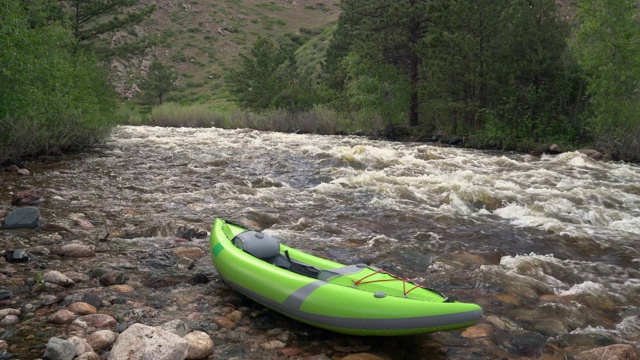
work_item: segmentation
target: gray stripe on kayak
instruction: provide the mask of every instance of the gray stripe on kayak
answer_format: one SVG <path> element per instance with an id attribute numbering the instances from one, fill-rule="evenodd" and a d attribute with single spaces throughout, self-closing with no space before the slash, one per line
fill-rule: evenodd
<path id="1" fill-rule="evenodd" d="M 386 330 L 390 331 L 397 330 L 408 330 L 424 328 L 436 328 L 445 326 L 461 324 L 478 321 L 482 316 L 483 312 L 482 309 L 459 313 L 406 318 L 388 319 L 354 318 L 350 318 L 316 314 L 302 311 L 299 307 L 292 307 L 288 306 L 284 303 L 280 303 L 243 287 L 222 277 L 232 288 L 257 302 L 262 304 L 283 314 L 319 325 L 329 326 L 349 330 Z"/>
<path id="2" fill-rule="evenodd" d="M 297 290 L 292 294 L 283 302 L 281 306 L 285 308 L 292 309 L 300 309 L 303 303 L 310 294 L 318 288 L 329 283 L 322 281 L 315 281 L 304 286 Z"/>

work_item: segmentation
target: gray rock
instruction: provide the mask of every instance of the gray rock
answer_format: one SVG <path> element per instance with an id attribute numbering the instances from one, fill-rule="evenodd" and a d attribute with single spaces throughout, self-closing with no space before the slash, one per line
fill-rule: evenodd
<path id="1" fill-rule="evenodd" d="M 74 344 L 74 345 L 76 349 L 76 355 L 78 356 L 82 355 L 86 353 L 90 353 L 94 352 L 94 351 L 91 346 L 87 341 L 88 340 L 75 336 L 73 336 L 68 339 L 67 340 Z"/>
<path id="2" fill-rule="evenodd" d="M 186 340 L 172 333 L 142 324 L 137 323 L 132 325 L 125 331 L 119 335 L 109 355 L 108 360 L 115 360 L 123 359 L 136 360 L 151 359 L 158 360 L 182 360 L 186 359 L 188 352 L 188 346 Z"/>
<path id="3" fill-rule="evenodd" d="M 6 316 L 0 320 L 0 326 L 11 326 L 17 324 L 19 321 L 19 319 L 17 315 L 8 315 Z"/>
<path id="4" fill-rule="evenodd" d="M 98 295 L 90 293 L 78 293 L 69 295 L 64 298 L 64 304 L 67 305 L 78 302 L 84 302 L 89 304 L 93 306 L 98 310 L 102 305 L 102 298 Z"/>
<path id="5" fill-rule="evenodd" d="M 179 319 L 177 319 L 161 324 L 163 325 L 156 326 L 156 328 L 162 330 L 170 332 L 179 336 L 183 337 L 189 333 L 191 329 L 185 322 Z"/>
<path id="6" fill-rule="evenodd" d="M 40 214 L 38 209 L 34 207 L 22 207 L 14 210 L 10 212 L 4 220 L 1 227 L 6 229 L 13 228 L 37 228 L 42 225 L 41 220 Z"/>
<path id="7" fill-rule="evenodd" d="M 91 257 L 95 256 L 95 252 L 90 246 L 81 244 L 68 244 L 61 247 L 60 252 L 62 256 L 74 258 L 87 257 Z"/>
<path id="8" fill-rule="evenodd" d="M 53 360 L 71 360 L 75 357 L 76 353 L 76 349 L 74 344 L 70 341 L 55 337 L 53 337 L 48 341 L 44 355 L 44 359 Z"/>
<path id="9" fill-rule="evenodd" d="M 64 286 L 71 286 L 75 284 L 75 282 L 70 278 L 58 271 L 52 270 L 54 271 L 49 271 L 43 275 L 43 280 L 57 285 Z"/>

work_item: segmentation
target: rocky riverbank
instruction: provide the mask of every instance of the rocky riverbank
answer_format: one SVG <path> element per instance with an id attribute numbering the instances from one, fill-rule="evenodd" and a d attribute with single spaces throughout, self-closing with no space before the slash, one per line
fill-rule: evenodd
<path id="1" fill-rule="evenodd" d="M 250 359 L 365 360 L 388 359 L 540 359 L 540 354 L 535 350 L 541 340 L 530 336 L 531 332 L 521 332 L 515 323 L 491 314 L 490 307 L 505 300 L 496 296 L 478 300 L 487 310 L 482 323 L 462 331 L 393 338 L 349 337 L 309 327 L 281 316 L 235 293 L 219 279 L 209 259 L 207 224 L 144 223 L 135 210 L 123 208 L 116 212 L 52 213 L 47 210 L 47 195 L 44 190 L 32 189 L 12 195 L 12 205 L 0 208 L 0 220 L 4 219 L 5 229 L 0 230 L 0 241 L 4 250 L 0 263 L 0 359 Z M 559 342 L 557 348 L 548 348 L 542 359 L 638 359 L 637 349 L 627 343 L 594 348 L 593 343 L 564 349 Z"/>

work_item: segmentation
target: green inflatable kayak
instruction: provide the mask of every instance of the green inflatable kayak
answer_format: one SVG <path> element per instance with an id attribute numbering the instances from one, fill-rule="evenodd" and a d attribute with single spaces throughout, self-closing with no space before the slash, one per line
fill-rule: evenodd
<path id="1" fill-rule="evenodd" d="M 362 264 L 345 265 L 325 259 L 279 244 L 278 240 L 268 235 L 217 218 L 212 229 L 210 245 L 213 264 L 221 276 L 232 288 L 259 303 L 298 321 L 321 328 L 345 334 L 387 336 L 412 334 L 459 329 L 475 324 L 482 317 L 482 308 L 476 304 L 456 302 L 437 292 L 393 275 L 378 268 Z"/>

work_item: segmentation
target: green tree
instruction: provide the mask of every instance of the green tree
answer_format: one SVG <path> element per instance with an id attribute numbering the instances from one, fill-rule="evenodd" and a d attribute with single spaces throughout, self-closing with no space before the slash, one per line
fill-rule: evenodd
<path id="1" fill-rule="evenodd" d="M 312 107 L 315 100 L 315 95 L 308 95 L 314 91 L 308 82 L 298 77 L 296 66 L 296 61 L 292 51 L 279 46 L 269 39 L 260 37 L 255 42 L 249 54 L 240 54 L 240 63 L 239 68 L 232 70 L 226 78 L 226 82 L 232 95 L 236 96 L 235 100 L 242 108 L 258 112 L 273 109 L 284 109 L 292 111 L 304 110 Z"/>
<path id="2" fill-rule="evenodd" d="M 640 26 L 636 1 L 632 0 L 579 0 L 577 11 L 579 26 L 576 32 L 574 49 L 580 65 L 584 68 L 587 80 L 587 92 L 590 97 L 590 109 L 592 116 L 589 123 L 591 129 L 600 145 L 624 158 L 636 160 L 640 158 L 640 94 L 639 90 L 640 83 Z"/>
<path id="3" fill-rule="evenodd" d="M 107 74 L 98 67 L 96 58 L 81 52 L 72 52 L 74 41 L 67 29 L 55 24 L 34 27 L 28 14 L 20 5 L 20 0 L 8 0 L 0 3 L 0 85 L 0 159 L 10 158 L 90 145 L 101 140 L 115 123 L 116 98 L 112 88 L 106 82 Z"/>
<path id="4" fill-rule="evenodd" d="M 178 74 L 173 69 L 156 59 L 151 64 L 144 80 L 140 83 L 139 88 L 141 91 L 140 103 L 146 106 L 155 106 L 160 105 L 165 101 L 167 94 L 177 89 L 177 84 Z"/>
<path id="5" fill-rule="evenodd" d="M 398 73 L 405 77 L 409 86 L 409 100 L 406 111 L 402 111 L 407 118 L 408 125 L 417 127 L 420 123 L 420 104 L 422 100 L 420 94 L 420 84 L 428 80 L 426 74 L 422 71 L 424 62 L 429 60 L 429 54 L 425 52 L 419 53 L 418 49 L 421 42 L 429 35 L 431 7 L 432 0 L 406 0 L 398 1 L 376 0 L 345 0 L 342 15 L 345 19 L 344 24 L 355 30 L 350 34 L 353 37 L 351 51 L 356 51 L 364 58 L 369 58 L 381 64 L 388 64 L 394 66 Z"/>
<path id="6" fill-rule="evenodd" d="M 155 7 L 150 5 L 144 6 L 140 4 L 138 0 L 62 0 L 66 5 L 66 9 L 71 15 L 70 24 L 74 36 L 80 46 L 91 48 L 104 56 L 123 56 L 140 53 L 149 47 L 149 39 L 141 37 L 134 41 L 114 43 L 106 35 L 112 34 L 117 30 L 126 30 L 131 31 L 132 27 L 142 22 L 154 11 Z"/>

